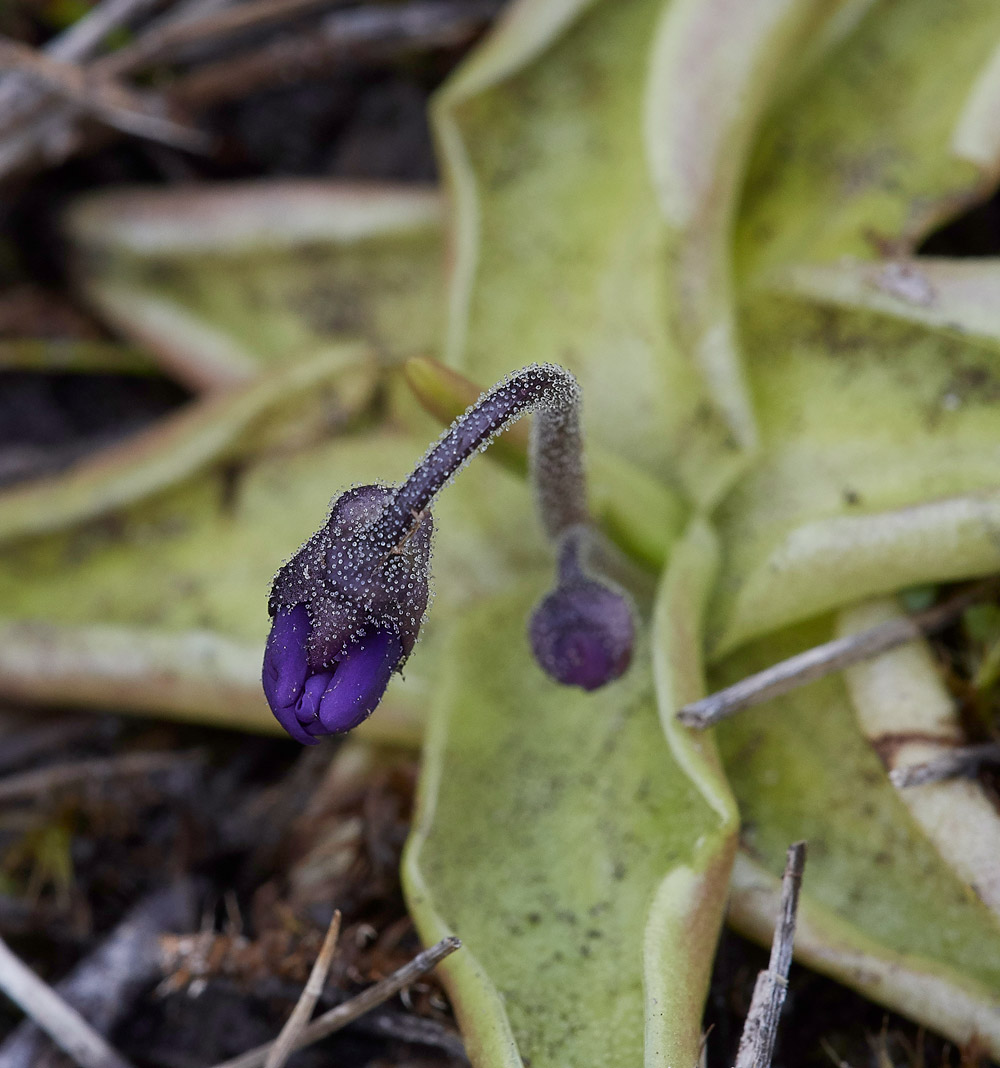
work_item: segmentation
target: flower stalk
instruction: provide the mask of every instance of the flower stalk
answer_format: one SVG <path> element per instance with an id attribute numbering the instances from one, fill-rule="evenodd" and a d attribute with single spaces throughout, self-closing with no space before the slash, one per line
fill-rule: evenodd
<path id="1" fill-rule="evenodd" d="M 557 551 L 557 585 L 535 608 L 529 630 L 533 652 L 540 666 L 556 681 L 592 690 L 620 676 L 629 665 L 634 633 L 631 609 L 625 596 L 598 575 L 590 562 L 597 534 L 587 507 L 580 421 L 581 394 L 575 378 L 560 366 L 532 365 L 514 373 L 487 392 L 448 428 L 399 487 L 361 486 L 348 491 L 335 500 L 328 521 L 276 574 L 268 607 L 274 620 L 264 656 L 263 684 L 271 709 L 292 736 L 313 745 L 321 735 L 353 729 L 375 709 L 393 673 L 400 670 L 413 648 L 427 607 L 432 523 L 430 509 L 435 497 L 478 452 L 485 450 L 513 421 L 535 410 L 529 466 L 542 522 Z"/>
<path id="2" fill-rule="evenodd" d="M 413 525 L 413 517 L 425 511 L 438 493 L 479 452 L 484 450 L 512 423 L 528 412 L 536 411 L 531 448 L 531 474 L 539 499 L 539 511 L 549 537 L 555 540 L 568 526 L 589 522 L 584 476 L 580 422 L 581 392 L 574 376 L 555 364 L 532 365 L 514 373 L 487 392 L 448 428 L 422 459 L 408 479 L 399 488 L 377 533 L 389 543 L 398 542 Z"/>

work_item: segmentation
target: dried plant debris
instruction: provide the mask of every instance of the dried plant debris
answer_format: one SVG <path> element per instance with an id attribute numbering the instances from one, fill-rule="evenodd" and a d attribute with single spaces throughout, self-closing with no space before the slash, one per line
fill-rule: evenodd
<path id="1" fill-rule="evenodd" d="M 986 1068 L 991 1062 L 988 1054 L 975 1039 L 963 1047 L 952 1044 L 895 1013 L 891 1013 L 813 971 L 793 964 L 772 1064 L 773 1068 L 873 1068 L 918 1068 L 922 1065 L 955 1068 Z M 741 1032 L 748 1012 L 757 974 L 768 965 L 768 952 L 727 929 L 721 939 L 705 1016 L 707 1068 L 733 1068 Z"/>
<path id="2" fill-rule="evenodd" d="M 84 18 L 39 48 L 8 38 L 0 39 L 0 64 L 9 74 L 0 90 L 4 118 L 0 125 L 0 181 L 46 168 L 107 139 L 113 132 L 141 138 L 157 146 L 224 162 L 227 129 L 204 114 L 210 108 L 293 86 L 320 84 L 373 67 L 383 70 L 429 55 L 447 63 L 475 40 L 499 9 L 497 0 L 413 0 L 406 4 L 369 4 L 340 11 L 332 0 L 258 0 L 229 7 L 182 5 L 155 14 L 150 0 L 102 0 Z M 193 166 L 182 156 L 172 164 L 175 174 Z M 83 34 L 80 27 L 100 24 L 100 31 Z M 117 33 L 119 48 L 106 49 Z"/>
<path id="3" fill-rule="evenodd" d="M 158 749 L 133 749 L 118 755 L 45 763 L 0 779 L 0 824 L 7 839 L 8 884 L 13 895 L 37 896 L 36 929 L 47 937 L 48 952 L 31 951 L 27 964 L 58 980 L 54 991 L 135 1064 L 175 1064 L 189 1054 L 200 1064 L 238 1054 L 273 1038 L 310 975 L 334 906 L 344 908 L 344 923 L 316 1009 L 328 1011 L 408 964 L 420 949 L 402 901 L 397 872 L 416 778 L 412 757 L 386 756 L 356 742 L 343 748 L 334 761 L 294 763 L 292 746 L 249 745 L 245 739 L 202 733 L 197 749 L 170 732 L 160 732 Z M 456 1058 L 462 1053 L 444 996 L 433 976 L 416 975 L 397 999 L 338 1041 L 375 1053 L 412 1046 Z M 36 1032 L 21 1028 L 0 1050 L 27 1066 L 49 1048 Z M 231 1026 L 205 1035 L 203 1019 L 219 1010 L 228 1014 Z M 262 819 L 279 834 L 270 840 L 255 833 Z M 59 940 L 59 930 L 78 916 L 74 935 Z M 276 1022 L 271 1031 L 256 1024 L 267 1018 Z M 124 920 L 119 915 L 128 902 L 135 903 Z M 58 977 L 77 958 L 69 977 Z M 11 931 L 23 937 L 23 922 Z"/>

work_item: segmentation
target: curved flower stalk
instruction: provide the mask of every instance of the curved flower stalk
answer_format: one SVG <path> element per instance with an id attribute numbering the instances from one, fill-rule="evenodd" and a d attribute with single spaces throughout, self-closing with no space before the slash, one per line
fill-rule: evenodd
<path id="1" fill-rule="evenodd" d="M 630 662 L 635 631 L 628 599 L 600 576 L 593 560 L 597 535 L 587 508 L 580 427 L 580 389 L 573 375 L 554 364 L 535 364 L 514 373 L 487 392 L 446 430 L 400 487 L 369 485 L 351 488 L 335 500 L 327 521 L 276 574 L 268 603 L 273 622 L 264 657 L 262 682 L 272 712 L 293 738 L 314 745 L 321 735 L 346 731 L 358 726 L 378 706 L 393 673 L 400 670 L 413 649 L 428 604 L 433 500 L 477 452 L 484 450 L 512 421 L 535 410 L 530 466 L 542 521 L 558 552 L 557 585 L 536 607 L 530 626 L 531 645 L 541 667 L 556 681 L 591 691 L 621 676 Z"/>

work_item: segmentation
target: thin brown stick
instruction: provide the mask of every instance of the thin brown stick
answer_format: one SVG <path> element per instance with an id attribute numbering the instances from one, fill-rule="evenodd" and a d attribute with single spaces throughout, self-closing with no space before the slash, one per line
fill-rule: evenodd
<path id="1" fill-rule="evenodd" d="M 34 158 L 39 157 L 50 163 L 59 162 L 78 150 L 84 138 L 75 125 L 81 112 L 79 99 L 61 105 L 51 85 L 14 71 L 6 81 L 16 78 L 28 92 L 11 101 L 11 106 L 0 108 L 0 129 L 7 135 L 0 139 L 0 180 L 24 167 Z M 208 16 L 185 19 L 164 19 L 142 34 L 132 45 L 97 60 L 86 69 L 87 78 L 110 81 L 160 57 L 160 46 L 192 33 L 204 35 L 212 31 L 212 19 L 219 18 L 219 12 Z M 196 137 L 181 143 L 170 137 L 187 128 L 174 123 L 173 130 L 158 124 L 166 121 L 153 116 L 154 122 L 140 122 L 139 130 L 128 124 L 135 119 L 118 113 L 100 115 L 111 126 L 193 151 L 206 151 L 210 143 L 199 131 L 187 131 Z M 76 47 L 47 53 L 55 59 L 68 60 L 85 58 L 85 50 Z M 153 0 L 122 0 L 117 14 L 134 14 L 140 3 L 144 5 Z M 248 7 L 274 9 L 274 0 L 260 0 Z M 321 0 L 283 0 L 290 6 L 300 3 L 317 3 Z M 0 84 L 0 101 L 4 88 Z"/>
<path id="2" fill-rule="evenodd" d="M 42 46 L 43 53 L 55 60 L 74 62 L 85 60 L 95 53 L 109 33 L 128 24 L 147 9 L 157 6 L 163 0 L 102 0 L 60 34 Z M 21 75 L 14 73 L 4 77 L 0 83 L 0 129 L 9 129 L 34 110 L 46 96 L 45 89 Z"/>
<path id="3" fill-rule="evenodd" d="M 320 1016 L 301 1031 L 294 1048 L 300 1049 L 330 1035 L 385 1001 L 426 973 L 461 946 L 460 939 L 449 936 L 416 956 L 413 960 L 386 978 L 363 991 L 355 997 Z M 263 1068 L 273 1043 L 268 1043 L 216 1066 L 216 1068 Z"/>
<path id="4" fill-rule="evenodd" d="M 975 745 L 954 748 L 926 762 L 905 767 L 894 768 L 888 776 L 895 787 L 902 789 L 974 774 L 982 763 L 1000 763 L 1000 743 L 989 742 Z"/>
<path id="5" fill-rule="evenodd" d="M 65 1052 L 82 1068 L 131 1068 L 130 1064 L 74 1009 L 70 1006 L 19 959 L 0 937 L 0 989 L 24 1011 Z"/>
<path id="6" fill-rule="evenodd" d="M 131 72 L 154 63 L 169 60 L 181 49 L 192 44 L 202 45 L 209 41 L 222 39 L 233 34 L 287 20 L 317 8 L 336 6 L 344 0 L 246 0 L 246 2 L 200 17 L 169 22 L 151 28 L 139 35 L 135 41 L 105 58 L 100 65 L 102 73 L 113 75 Z"/>
<path id="7" fill-rule="evenodd" d="M 92 952 L 75 965 L 71 972 L 54 986 L 55 993 L 84 1018 L 99 1034 L 108 1035 L 119 1022 L 128 1017 L 153 982 L 162 977 L 160 938 L 165 931 L 188 930 L 197 919 L 197 888 L 192 880 L 184 879 L 142 898 Z M 5 1068 L 35 1068 L 58 1061 L 50 1039 L 30 1020 L 26 1019 L 9 1033 L 0 1044 L 0 1064 Z"/>
<path id="8" fill-rule="evenodd" d="M 373 4 L 360 9 L 334 13 L 313 35 L 284 35 L 248 56 L 225 60 L 177 80 L 168 91 L 170 101 L 181 106 L 203 107 L 242 95 L 257 87 L 307 76 L 314 70 L 326 71 L 345 55 L 357 61 L 358 49 L 369 51 L 376 59 L 410 50 L 463 44 L 495 14 L 500 0 L 469 0 L 453 4 L 439 3 Z M 113 80 L 170 57 L 180 48 L 270 21 L 290 18 L 314 6 L 333 4 L 337 0 L 253 0 L 206 16 L 181 19 L 164 19 L 139 35 L 133 44 L 93 61 L 87 68 L 89 78 Z M 0 112 L 0 127 L 7 128 L 7 136 L 0 139 L 0 180 L 34 164 L 60 162 L 78 151 L 87 136 L 75 126 L 80 110 L 69 104 L 60 104 L 47 93 L 41 100 L 34 100 L 16 124 L 6 124 Z M 183 145 L 190 150 L 202 150 L 205 146 Z"/>
<path id="9" fill-rule="evenodd" d="M 827 642 L 773 665 L 726 688 L 683 707 L 676 713 L 677 719 L 686 726 L 701 729 L 711 726 L 746 708 L 791 691 L 810 682 L 941 629 L 952 621 L 972 604 L 981 600 L 997 588 L 997 579 L 990 579 L 962 592 L 942 603 L 910 617 L 891 620 L 860 632 Z"/>
<path id="10" fill-rule="evenodd" d="M 769 967 L 758 976 L 737 1054 L 734 1068 L 770 1068 L 782 1008 L 786 997 L 788 974 L 791 965 L 799 894 L 806 858 L 806 842 L 798 842 L 789 847 L 783 879 L 779 916 L 773 938 Z"/>
<path id="11" fill-rule="evenodd" d="M 333 960 L 341 924 L 341 914 L 338 909 L 333 915 L 322 946 L 301 995 L 292 1012 L 269 1051 L 264 1068 L 282 1068 L 296 1047 L 296 1043 L 308 1023 L 317 1002 L 322 993 Z"/>
<path id="12" fill-rule="evenodd" d="M 93 78 L 86 70 L 71 63 L 54 59 L 18 42 L 0 37 L 0 67 L 15 71 L 40 82 L 54 94 L 62 98 L 81 111 L 91 114 L 117 129 L 176 147 L 197 151 L 206 149 L 210 142 L 202 132 L 150 113 L 138 97 L 113 81 Z"/>
<path id="13" fill-rule="evenodd" d="M 357 8 L 334 12 L 308 32 L 282 34 L 253 51 L 213 62 L 180 77 L 166 90 L 172 103 L 184 110 L 198 111 L 267 88 L 317 76 L 326 76 L 340 64 L 384 59 L 405 52 L 466 44 L 497 12 L 496 0 L 428 0 L 403 4 L 371 4 Z"/>

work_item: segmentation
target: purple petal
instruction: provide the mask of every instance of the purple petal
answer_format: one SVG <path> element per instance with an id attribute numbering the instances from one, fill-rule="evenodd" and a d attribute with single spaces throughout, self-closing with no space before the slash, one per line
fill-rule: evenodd
<path id="1" fill-rule="evenodd" d="M 560 683 L 579 686 L 590 692 L 621 676 L 630 663 L 634 638 L 634 625 L 630 608 L 624 596 L 593 580 L 585 579 L 558 588 L 547 596 L 534 611 L 530 625 L 530 640 L 536 660 L 547 674 Z"/>
<path id="2" fill-rule="evenodd" d="M 319 717 L 319 710 L 322 697 L 333 677 L 333 671 L 312 675 L 307 679 L 297 700 L 284 708 L 272 709 L 279 722 L 292 737 L 303 744 L 314 745 L 318 743 L 318 736 L 326 734 Z"/>
<path id="3" fill-rule="evenodd" d="M 281 708 L 271 708 L 275 717 L 287 733 L 295 740 L 305 745 L 313 745 L 318 744 L 318 738 L 309 733 L 296 717 L 294 705 Z"/>
<path id="4" fill-rule="evenodd" d="M 305 683 L 307 675 L 306 641 L 309 633 L 309 617 L 305 605 L 300 604 L 288 611 L 280 611 L 275 615 L 265 649 L 262 676 L 263 689 L 269 704 L 276 713 L 279 708 L 286 708 L 295 703 Z"/>
<path id="5" fill-rule="evenodd" d="M 276 707 L 272 706 L 272 711 L 276 718 L 293 739 L 303 744 L 312 745 L 317 744 L 316 733 L 324 733 L 314 729 L 320 727 L 318 712 L 320 699 L 332 676 L 331 672 L 312 676 L 307 679 L 298 698 L 286 706 Z"/>
<path id="6" fill-rule="evenodd" d="M 319 714 L 324 732 L 335 733 L 347 731 L 357 726 L 370 715 L 381 700 L 390 678 L 403 654 L 401 640 L 397 635 L 386 631 L 378 631 L 363 640 L 363 644 L 351 647 L 346 656 L 337 664 L 331 684 L 322 697 Z"/>
<path id="7" fill-rule="evenodd" d="M 295 716 L 299 723 L 306 727 L 314 723 L 319 724 L 319 712 L 321 699 L 333 677 L 333 672 L 326 672 L 313 675 L 308 678 L 302 692 L 294 706 Z"/>

